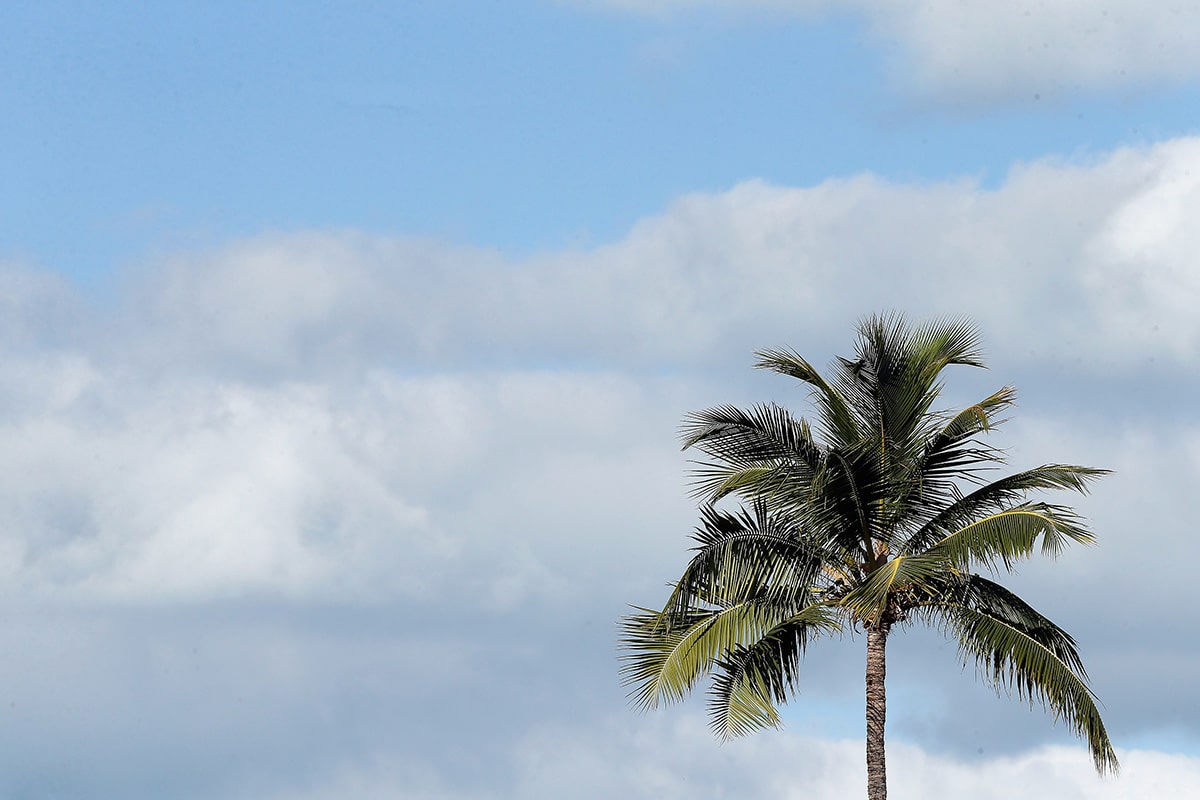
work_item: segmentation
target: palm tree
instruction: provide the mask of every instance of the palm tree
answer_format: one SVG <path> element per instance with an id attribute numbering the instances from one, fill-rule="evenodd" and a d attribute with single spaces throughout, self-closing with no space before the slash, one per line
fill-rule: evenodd
<path id="1" fill-rule="evenodd" d="M 897 315 L 870 317 L 859 324 L 855 358 L 838 358 L 828 380 L 793 350 L 763 350 L 756 365 L 797 379 L 809 385 L 816 414 L 812 424 L 771 403 L 744 410 L 726 405 L 686 416 L 682 444 L 707 456 L 693 468 L 694 489 L 703 502 L 693 555 L 661 610 L 639 608 L 621 621 L 622 672 L 634 704 L 645 709 L 680 699 L 705 675 L 713 675 L 709 701 L 712 728 L 722 739 L 780 723 L 777 708 L 796 688 L 798 666 L 810 639 L 860 628 L 866 635 L 866 753 L 869 800 L 885 800 L 885 645 L 891 632 L 917 622 L 932 626 L 957 642 L 965 663 L 976 661 L 981 676 L 996 688 L 1043 706 L 1086 741 L 1098 773 L 1116 772 L 1118 765 L 1073 638 L 1011 591 L 975 571 L 997 576 L 1036 550 L 1054 557 L 1070 542 L 1091 543 L 1094 537 L 1069 507 L 1028 499 L 1030 491 L 1066 489 L 1082 492 L 1106 470 L 1052 463 L 985 482 L 985 472 L 1003 462 L 1003 453 L 982 440 L 1016 396 L 1009 386 L 956 413 L 934 411 L 944 368 L 956 364 L 982 367 L 978 331 L 966 321 L 942 321 L 911 328 Z M 732 511 L 715 503 L 732 495 L 744 503 Z"/>

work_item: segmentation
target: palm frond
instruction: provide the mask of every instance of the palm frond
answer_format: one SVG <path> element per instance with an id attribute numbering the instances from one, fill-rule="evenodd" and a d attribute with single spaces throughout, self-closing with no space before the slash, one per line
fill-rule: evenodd
<path id="1" fill-rule="evenodd" d="M 970 570 L 975 561 L 984 565 L 990 570 L 998 571 L 1001 566 L 1007 571 L 1011 571 L 1014 562 L 1031 554 L 1039 537 L 1042 541 L 1042 553 L 1052 556 L 1057 555 L 1069 540 L 1088 545 L 1095 541 L 1094 535 L 1081 525 L 1080 518 L 1067 507 L 1041 503 L 1025 503 L 1018 506 L 983 517 L 951 533 L 924 551 L 924 555 L 944 558 L 947 564 L 961 571 Z"/>
<path id="2" fill-rule="evenodd" d="M 621 670 L 624 684 L 634 686 L 629 695 L 636 706 L 646 709 L 681 700 L 700 677 L 708 673 L 721 657 L 735 648 L 739 643 L 755 641 L 778 620 L 769 617 L 762 608 L 752 603 L 745 602 L 721 609 L 672 615 L 642 609 L 621 619 L 621 644 L 625 651 Z"/>
<path id="3" fill-rule="evenodd" d="M 698 546 L 664 607 L 666 613 L 679 614 L 701 606 L 726 606 L 747 601 L 782 608 L 785 614 L 808 603 L 815 588 L 830 582 L 822 567 L 846 559 L 795 528 L 788 518 L 770 514 L 765 503 L 760 501 L 751 509 L 732 514 L 708 505 L 701 509 L 701 525 L 694 534 Z"/>
<path id="4" fill-rule="evenodd" d="M 1020 628 L 1050 650 L 1074 672 L 1086 681 L 1088 676 L 1073 637 L 1010 590 L 979 575 L 969 574 L 962 579 L 961 603 L 995 618 L 1006 621 Z"/>
<path id="5" fill-rule="evenodd" d="M 1091 482 L 1109 473 L 1108 470 L 1061 464 L 1048 464 L 1013 474 L 984 485 L 959 498 L 935 514 L 910 535 L 902 548 L 902 552 L 909 553 L 920 552 L 947 535 L 968 525 L 984 516 L 1010 508 L 1021 503 L 1031 490 L 1071 490 L 1086 494 Z"/>
<path id="6" fill-rule="evenodd" d="M 893 313 L 869 317 L 859 324 L 855 359 L 839 359 L 835 364 L 834 386 L 845 396 L 859 421 L 861 430 L 871 432 L 871 438 L 876 438 L 880 456 L 889 464 L 907 464 L 918 455 L 926 440 L 926 427 L 932 405 L 941 392 L 940 373 L 951 364 L 983 365 L 979 359 L 977 330 L 964 319 L 935 322 L 910 330 L 902 315 Z"/>
<path id="7" fill-rule="evenodd" d="M 875 569 L 841 598 L 838 604 L 849 610 L 854 618 L 866 624 L 875 624 L 882 620 L 891 606 L 893 595 L 899 592 L 908 592 L 945 573 L 948 565 L 945 557 L 923 553 L 914 555 L 902 555 L 894 557 Z"/>
<path id="8" fill-rule="evenodd" d="M 913 453 L 908 469 L 896 491 L 900 497 L 901 509 L 910 514 L 933 509 L 954 499 L 953 488 L 964 482 L 976 481 L 981 472 L 1003 462 L 1004 454 L 1001 450 L 981 444 L 975 437 L 991 430 L 1004 421 L 996 416 L 998 411 L 1011 405 L 1015 399 L 1015 391 L 1010 387 L 1004 387 L 988 397 L 946 419 L 942 416 L 930 414 L 922 436 L 921 452 Z"/>
<path id="9" fill-rule="evenodd" d="M 737 467 L 724 463 L 704 461 L 690 461 L 691 497 L 705 503 L 714 503 L 734 493 L 755 498 L 778 498 L 785 493 L 794 497 L 802 492 L 804 472 L 796 469 L 792 463 L 781 460 L 747 466 Z"/>
<path id="10" fill-rule="evenodd" d="M 1002 618 L 997 614 L 959 604 L 945 603 L 938 606 L 942 622 L 959 645 L 965 662 L 975 661 L 981 675 L 999 692 L 1013 692 L 1031 704 L 1040 704 L 1056 717 L 1064 720 L 1071 731 L 1085 739 L 1098 773 L 1117 773 L 1119 763 L 1096 704 L 1094 695 L 1083 676 L 1073 669 L 1072 665 L 1036 634 L 1015 620 Z"/>
<path id="11" fill-rule="evenodd" d="M 978 563 L 992 571 L 1011 570 L 1015 561 L 1030 556 L 1040 537 L 1042 553 L 1053 556 L 1057 554 L 1068 540 L 1084 543 L 1094 542 L 1094 536 L 1079 524 L 1078 519 L 1068 508 L 1042 503 L 1029 503 L 990 515 L 963 527 L 921 552 L 913 554 L 898 554 L 873 570 L 867 577 L 844 596 L 841 604 L 866 623 L 877 623 L 888 610 L 891 596 L 900 591 L 922 590 L 946 576 L 955 577 L 966 573 Z"/>
<path id="12" fill-rule="evenodd" d="M 959 317 L 926 323 L 913 330 L 909 337 L 915 360 L 935 374 L 950 365 L 961 365 L 985 368 L 979 329 L 965 317 Z"/>
<path id="13" fill-rule="evenodd" d="M 814 442 L 807 423 L 802 419 L 796 420 L 788 410 L 775 404 L 759 404 L 748 410 L 726 405 L 688 414 L 681 425 L 680 434 L 683 450 L 694 447 L 724 460 L 751 463 L 782 458 L 796 458 L 812 463 L 819 459 L 820 451 Z"/>
<path id="14" fill-rule="evenodd" d="M 1016 391 L 1014 387 L 1004 386 L 993 394 L 953 415 L 930 440 L 929 450 L 936 453 L 943 446 L 994 428 L 1003 421 L 996 418 L 995 414 L 1000 410 L 1012 406 L 1016 400 Z"/>
<path id="15" fill-rule="evenodd" d="M 802 356 L 790 349 L 764 349 L 756 352 L 757 360 L 754 367 L 768 369 L 801 380 L 813 388 L 813 398 L 818 409 L 821 428 L 831 442 L 852 443 L 858 439 L 860 434 L 853 411 L 836 389 Z"/>
<path id="16" fill-rule="evenodd" d="M 821 465 L 823 453 L 813 439 L 807 422 L 793 418 L 787 410 L 773 404 L 756 406 L 748 411 L 729 406 L 722 406 L 687 415 L 681 427 L 683 449 L 696 448 L 714 460 L 693 462 L 692 477 L 693 495 L 707 502 L 713 502 L 731 493 L 757 497 L 776 496 L 786 488 L 793 492 L 803 487 Z"/>
<path id="17" fill-rule="evenodd" d="M 709 695 L 710 723 L 715 733 L 722 739 L 743 735 L 759 728 L 778 726 L 780 720 L 775 705 L 784 702 L 795 687 L 801 659 L 808 642 L 815 636 L 839 632 L 842 628 L 835 612 L 823 605 L 817 604 L 805 608 L 767 631 L 755 642 L 737 646 L 720 659 Z"/>
<path id="18" fill-rule="evenodd" d="M 647 710 L 658 707 L 661 703 L 678 701 L 684 697 L 698 676 L 694 676 L 688 681 L 671 680 L 664 677 L 664 669 L 687 637 L 690 630 L 712 616 L 714 611 L 697 612 L 675 619 L 673 623 L 661 612 L 634 606 L 636 613 L 625 615 L 618 620 L 620 656 L 620 670 L 622 685 L 633 687 L 627 696 L 636 707 Z"/>

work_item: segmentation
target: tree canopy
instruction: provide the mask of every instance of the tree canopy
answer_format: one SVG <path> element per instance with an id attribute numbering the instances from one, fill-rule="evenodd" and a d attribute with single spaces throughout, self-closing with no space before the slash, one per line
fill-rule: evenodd
<path id="1" fill-rule="evenodd" d="M 835 359 L 828 379 L 793 349 L 761 350 L 756 366 L 798 379 L 811 390 L 811 418 L 797 418 L 780 405 L 720 406 L 687 415 L 681 428 L 683 447 L 699 454 L 692 470 L 694 494 L 702 502 L 691 557 L 661 608 L 638 608 L 622 620 L 622 671 L 635 704 L 643 709 L 682 699 L 703 677 L 710 676 L 709 709 L 712 728 L 722 738 L 780 724 L 777 706 L 793 696 L 804 649 L 821 636 L 848 631 L 868 632 L 868 771 L 873 738 L 878 738 L 878 773 L 882 777 L 883 643 L 891 631 L 914 623 L 932 626 L 957 643 L 961 655 L 993 687 L 1044 707 L 1086 742 L 1098 772 L 1116 771 L 1118 764 L 1073 637 L 996 580 L 1036 553 L 1055 558 L 1070 544 L 1091 544 L 1095 537 L 1072 508 L 1031 496 L 1056 489 L 1083 493 L 1105 470 L 1054 462 L 991 479 L 1005 454 L 986 441 L 1016 399 L 1008 385 L 958 412 L 936 409 L 947 366 L 984 367 L 977 328 L 965 320 L 943 320 L 912 327 L 895 314 L 873 316 L 860 322 L 854 356 Z M 872 700 L 871 652 L 877 660 L 877 696 Z"/>

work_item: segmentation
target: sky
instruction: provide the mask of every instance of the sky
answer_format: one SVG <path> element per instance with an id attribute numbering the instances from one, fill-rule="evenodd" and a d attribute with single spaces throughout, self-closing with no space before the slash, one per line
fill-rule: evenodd
<path id="1" fill-rule="evenodd" d="M 1192 500 L 1200 475 L 1200 315 L 1200 224 L 1200 9 L 1159 0 L 1021 0 L 999 5 L 927 0 L 546 0 L 409 2 L 96 4 L 50 0 L 0 10 L 0 491 L 0 797 L 21 798 L 401 798 L 423 800 L 779 797 L 833 800 L 863 792 L 863 638 L 822 641 L 810 649 L 784 728 L 721 744 L 706 729 L 702 699 L 643 715 L 630 707 L 618 677 L 616 620 L 633 604 L 656 604 L 684 564 L 697 514 L 676 432 L 684 414 L 720 403 L 780 402 L 807 414 L 806 393 L 790 380 L 751 369 L 756 348 L 789 346 L 821 365 L 851 349 L 857 319 L 892 309 L 915 321 L 965 314 L 980 327 L 990 369 L 950 371 L 945 404 L 961 407 L 1012 383 L 1021 398 L 1011 420 L 992 434 L 1014 469 L 1055 461 L 1113 469 L 1079 504 L 1100 543 L 1022 565 L 1008 583 L 1076 636 L 1124 770 L 1118 778 L 1096 778 L 1085 750 L 1046 714 L 990 692 L 937 634 L 910 628 L 889 646 L 889 774 L 893 797 L 1200 798 L 1200 629 Z"/>

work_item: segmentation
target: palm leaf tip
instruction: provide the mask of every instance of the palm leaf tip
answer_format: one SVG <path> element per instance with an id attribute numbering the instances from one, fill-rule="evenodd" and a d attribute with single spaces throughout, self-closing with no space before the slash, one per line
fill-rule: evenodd
<path id="1" fill-rule="evenodd" d="M 1112 474 L 1113 470 L 1073 465 L 1052 464 L 1047 465 L 1047 469 L 1057 470 L 1061 476 L 1062 487 L 1073 489 L 1082 494 L 1087 494 L 1092 483 L 1105 476 Z"/>
<path id="2" fill-rule="evenodd" d="M 740 683 L 728 672 L 723 672 L 714 678 L 710 698 L 709 723 L 714 734 L 723 742 L 766 728 L 780 728 L 783 724 L 778 712 L 765 687 L 749 683 Z"/>
<path id="3" fill-rule="evenodd" d="M 908 335 L 908 342 L 911 350 L 936 369 L 952 364 L 986 368 L 979 329 L 966 317 L 957 317 L 932 322 L 919 326 Z"/>
<path id="4" fill-rule="evenodd" d="M 1098 709 L 1095 695 L 1082 672 L 1080 659 L 1072 646 L 1060 637 L 1045 637 L 1045 630 L 1031 629 L 1018 617 L 950 603 L 941 605 L 946 623 L 955 633 L 965 661 L 975 660 L 980 674 L 999 692 L 1013 692 L 1032 705 L 1041 705 L 1057 719 L 1062 718 L 1072 732 L 1085 740 L 1098 774 L 1115 774 L 1119 769 L 1119 763 Z"/>
<path id="5" fill-rule="evenodd" d="M 808 642 L 813 638 L 841 630 L 839 618 L 828 608 L 818 602 L 783 620 L 748 643 L 732 646 L 716 661 L 716 671 L 709 694 L 710 725 L 719 738 L 726 740 L 763 728 L 781 726 L 777 705 L 785 703 L 797 684 L 799 666 Z"/>

